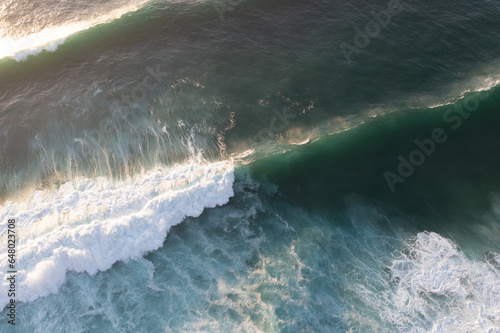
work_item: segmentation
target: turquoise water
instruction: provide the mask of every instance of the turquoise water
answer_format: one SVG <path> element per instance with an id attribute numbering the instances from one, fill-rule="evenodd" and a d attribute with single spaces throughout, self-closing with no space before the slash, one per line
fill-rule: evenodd
<path id="1" fill-rule="evenodd" d="M 7 244 L 7 219 L 16 218 L 17 246 L 16 327 L 7 323 L 7 281 L 0 284 L 1 332 L 500 332 L 500 176 L 500 140 L 499 4 L 483 1 L 458 1 L 453 5 L 424 1 L 402 1 L 394 7 L 388 23 L 388 2 L 327 2 L 315 1 L 242 1 L 225 8 L 214 2 L 114 1 L 62 4 L 51 13 L 41 9 L 36 19 L 18 21 L 14 12 L 33 11 L 20 4 L 4 5 L 0 19 L 0 190 L 1 244 Z M 368 43 L 356 35 L 367 26 Z M 7 247 L 1 246 L 0 257 L 7 258 Z"/>

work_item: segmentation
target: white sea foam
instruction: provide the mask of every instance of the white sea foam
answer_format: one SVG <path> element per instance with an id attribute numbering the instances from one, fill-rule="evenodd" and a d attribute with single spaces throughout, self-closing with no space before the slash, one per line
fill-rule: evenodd
<path id="1" fill-rule="evenodd" d="M 142 0 L 135 4 L 116 9 L 97 18 L 91 19 L 87 21 L 80 21 L 63 24 L 59 26 L 46 28 L 40 31 L 26 35 L 16 39 L 12 38 L 6 36 L 2 37 L 2 30 L 0 24 L 0 59 L 10 57 L 19 62 L 24 61 L 31 55 L 35 55 L 40 53 L 45 50 L 49 52 L 54 52 L 70 36 L 93 27 L 97 25 L 107 23 L 118 18 L 127 13 L 137 10 L 149 0 Z"/>
<path id="2" fill-rule="evenodd" d="M 103 178 L 94 181 L 82 179 L 67 183 L 52 193 L 37 191 L 27 203 L 9 202 L 0 208 L 0 221 L 16 218 L 17 252 L 17 262 L 16 301 L 28 302 L 57 291 L 64 282 L 68 271 L 85 272 L 91 275 L 110 268 L 115 262 L 137 257 L 161 247 L 170 228 L 188 217 L 197 217 L 207 208 L 225 204 L 233 194 L 233 165 L 227 161 L 210 164 L 193 164 L 181 166 L 172 169 L 151 171 L 131 181 L 115 184 Z M 7 282 L 4 278 L 0 287 L 0 307 L 7 305 Z M 7 224 L 2 224 L 0 231 L 0 241 L 6 245 Z M 0 268 L 3 273 L 8 270 L 6 259 L 1 261 Z M 7 258 L 5 246 L 0 249 L 0 257 Z"/>
<path id="3" fill-rule="evenodd" d="M 393 261 L 391 269 L 396 286 L 394 292 L 389 298 L 389 307 L 384 310 L 385 319 L 397 327 L 400 332 L 500 332 L 500 271 L 485 262 L 471 260 L 465 256 L 454 242 L 435 233 L 429 232 L 423 232 L 418 234 L 406 253 L 402 253 Z"/>

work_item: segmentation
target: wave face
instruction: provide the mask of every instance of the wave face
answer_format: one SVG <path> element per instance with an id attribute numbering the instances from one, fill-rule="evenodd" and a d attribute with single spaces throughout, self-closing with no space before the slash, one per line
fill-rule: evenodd
<path id="1" fill-rule="evenodd" d="M 111 1 L 81 2 L 59 2 L 54 6 L 42 1 L 35 1 L 29 6 L 22 2 L 13 1 L 7 5 L 3 6 L 0 16 L 0 59 L 10 57 L 17 61 L 25 61 L 28 56 L 36 55 L 44 51 L 53 52 L 70 36 L 100 24 L 104 24 L 116 19 L 127 13 L 133 12 L 148 1 Z"/>
<path id="2" fill-rule="evenodd" d="M 114 184 L 102 177 L 96 180 L 80 179 L 64 184 L 54 193 L 35 192 L 27 203 L 8 203 L 0 209 L 0 217 L 5 220 L 10 216 L 16 216 L 19 222 L 17 226 L 18 248 L 17 285 L 19 289 L 17 301 L 28 302 L 57 291 L 64 282 L 68 271 L 83 272 L 94 275 L 99 271 L 108 270 L 116 261 L 136 258 L 161 247 L 170 228 L 187 218 L 199 216 L 205 209 L 225 204 L 233 194 L 232 187 L 233 179 L 232 166 L 224 162 L 205 165 L 187 165 L 168 170 L 161 170 L 150 172 L 127 183 Z M 2 308 L 10 301 L 6 298 L 9 283 L 3 282 L 0 303 Z M 8 229 L 4 225 L 0 231 L 0 237 L 6 242 Z M 8 271 L 7 263 L 1 269 Z M 1 252 L 6 256 L 8 252 Z"/>

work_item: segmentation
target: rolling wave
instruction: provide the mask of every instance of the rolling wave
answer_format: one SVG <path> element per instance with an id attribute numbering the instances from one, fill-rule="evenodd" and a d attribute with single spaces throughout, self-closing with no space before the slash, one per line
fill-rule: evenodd
<path id="1" fill-rule="evenodd" d="M 126 14 L 136 11 L 144 6 L 150 0 L 143 0 L 138 3 L 113 10 L 97 18 L 82 21 L 67 23 L 62 23 L 57 26 L 45 28 L 40 31 L 15 38 L 9 36 L 5 36 L 5 32 L 0 31 L 0 43 L 0 59 L 7 58 L 11 58 L 19 62 L 24 61 L 31 55 L 36 55 L 44 51 L 53 52 L 71 36 L 99 25 L 111 22 L 121 17 Z"/>
<path id="2" fill-rule="evenodd" d="M 55 292 L 64 283 L 67 271 L 86 272 L 91 275 L 110 268 L 117 261 L 135 258 L 161 247 L 170 228 L 180 223 L 187 217 L 197 217 L 206 209 L 225 204 L 233 194 L 233 167 L 228 161 L 209 164 L 185 164 L 167 171 L 161 170 L 152 171 L 132 181 L 112 184 L 104 178 L 96 180 L 81 179 L 64 184 L 57 192 L 47 193 L 36 191 L 27 203 L 8 203 L 0 208 L 0 219 L 16 217 L 19 221 L 16 230 L 19 244 L 17 257 L 18 301 L 27 302 Z M 4 280 L 1 285 L 0 308 L 8 303 L 7 293 L 8 281 Z M 7 227 L 3 224 L 0 238 L 7 239 Z M 7 272 L 7 263 L 1 268 Z M 6 249 L 2 254 L 7 257 Z"/>

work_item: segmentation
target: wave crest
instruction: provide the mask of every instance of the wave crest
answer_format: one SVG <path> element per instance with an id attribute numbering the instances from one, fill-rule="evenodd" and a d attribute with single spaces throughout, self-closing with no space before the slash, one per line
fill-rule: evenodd
<path id="1" fill-rule="evenodd" d="M 187 217 L 197 217 L 206 209 L 225 204 L 233 194 L 232 185 L 234 181 L 233 166 L 228 161 L 202 165 L 192 164 L 177 167 L 166 172 L 159 170 L 148 173 L 132 181 L 113 184 L 102 177 L 96 181 L 81 179 L 72 183 L 67 183 L 54 193 L 36 192 L 28 203 L 8 203 L 0 209 L 0 219 L 15 218 L 17 241 L 17 301 L 28 302 L 57 291 L 64 282 L 67 271 L 86 272 L 91 275 L 110 268 L 115 262 L 139 257 L 162 246 L 170 227 L 177 225 Z M 8 280 L 1 283 L 0 304 L 2 308 L 7 304 Z M 7 228 L 5 224 L 0 231 L 0 238 L 6 240 Z M 8 270 L 6 261 L 1 267 L 4 272 Z M 2 254 L 5 258 L 7 254 L 4 248 Z"/>

